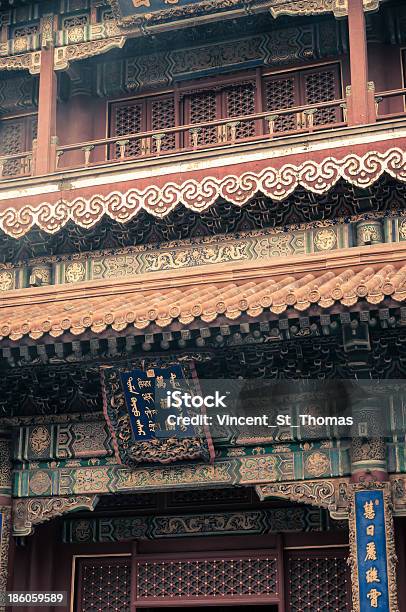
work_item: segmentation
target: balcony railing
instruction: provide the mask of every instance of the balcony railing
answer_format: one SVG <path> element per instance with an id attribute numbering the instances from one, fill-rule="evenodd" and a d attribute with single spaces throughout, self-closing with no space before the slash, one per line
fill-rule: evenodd
<path id="1" fill-rule="evenodd" d="M 346 108 L 346 99 L 340 99 L 311 105 L 306 105 L 259 113 L 179 126 L 157 131 L 148 131 L 57 147 L 57 168 L 64 169 L 93 166 L 99 164 L 123 162 L 135 158 L 156 157 L 175 153 L 200 150 L 239 143 L 281 138 L 287 135 L 312 133 L 317 130 L 326 130 L 347 125 Z M 254 136 L 240 137 L 238 131 L 245 124 L 255 125 Z M 325 123 L 320 112 L 327 109 L 335 109 L 336 121 Z M 287 116 L 292 119 L 293 129 L 279 129 L 282 119 Z M 210 138 L 208 145 L 206 136 L 209 131 L 216 136 Z M 62 162 L 68 156 L 77 159 Z M 80 160 L 76 154 L 81 151 Z"/>
<path id="2" fill-rule="evenodd" d="M 31 175 L 32 171 L 32 152 L 25 152 L 21 153 L 3 156 L 0 157 L 0 179 L 6 179 L 14 177 L 27 176 Z"/>
<path id="3" fill-rule="evenodd" d="M 297 134 L 310 134 L 317 131 L 325 131 L 347 126 L 347 99 L 337 99 L 331 101 L 293 107 L 206 122 L 178 126 L 157 131 L 148 131 L 60 146 L 54 149 L 56 157 L 55 164 L 56 170 L 73 169 L 99 165 L 120 163 L 138 158 L 154 158 L 182 152 L 200 151 L 242 143 L 276 140 Z M 406 117 L 406 88 L 401 88 L 375 93 L 375 105 L 377 121 Z M 33 172 L 33 151 L 29 151 L 8 155 L 0 156 L 0 180 L 30 176 Z M 256 128 L 251 130 L 254 136 L 242 137 L 243 127 L 250 124 Z M 332 111 L 327 115 L 335 117 L 335 121 L 326 123 L 324 119 L 328 110 Z M 397 104 L 389 103 L 393 99 L 401 100 Z"/>
<path id="4" fill-rule="evenodd" d="M 406 111 L 406 88 L 399 88 L 401 89 L 389 90 L 381 92 L 375 94 L 375 100 L 376 112 L 377 120 L 386 120 L 390 118 L 397 118 L 405 115 Z M 383 104 L 388 101 L 395 99 L 400 99 L 401 104 L 398 105 L 403 107 L 396 112 L 385 112 L 382 108 Z"/>

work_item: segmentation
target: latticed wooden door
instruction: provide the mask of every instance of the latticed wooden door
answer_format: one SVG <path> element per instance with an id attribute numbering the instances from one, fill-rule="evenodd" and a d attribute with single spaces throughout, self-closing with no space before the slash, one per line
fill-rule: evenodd
<path id="1" fill-rule="evenodd" d="M 125 157 L 136 157 L 157 152 L 158 145 L 161 151 L 167 151 L 175 149 L 175 134 L 164 134 L 167 128 L 175 127 L 175 102 L 173 94 L 142 99 L 129 100 L 113 104 L 111 110 L 110 135 L 122 143 L 127 137 L 149 131 L 157 131 L 159 136 L 155 137 L 135 139 L 129 139 L 125 146 Z M 121 156 L 120 145 L 112 145 L 110 156 L 117 158 Z"/>
<path id="2" fill-rule="evenodd" d="M 283 74 L 265 77 L 263 86 L 264 96 L 264 110 L 277 115 L 274 128 L 275 132 L 291 131 L 305 127 L 306 123 L 303 113 L 278 114 L 279 111 L 295 107 L 316 105 L 321 102 L 327 102 L 341 98 L 341 86 L 339 65 L 333 64 L 307 70 L 287 72 Z M 318 126 L 332 124 L 341 121 L 341 110 L 337 107 L 317 110 L 313 117 L 314 125 Z"/>
<path id="3" fill-rule="evenodd" d="M 228 118 L 235 118 L 255 114 L 255 84 L 252 82 L 247 82 L 234 85 L 226 88 L 223 92 L 223 117 Z M 256 125 L 255 121 L 251 120 L 246 121 L 240 120 L 235 128 L 235 139 L 238 140 L 251 137 L 256 135 Z"/>
<path id="4" fill-rule="evenodd" d="M 32 151 L 33 140 L 37 135 L 37 115 L 31 115 L 29 116 L 19 117 L 11 119 L 4 119 L 0 121 L 0 156 L 5 156 Z M 16 176 L 30 172 L 29 160 L 21 159 L 9 160 L 3 164 L 3 176 Z"/>
<path id="5" fill-rule="evenodd" d="M 339 70 L 339 65 L 328 65 L 315 69 L 300 72 L 301 104 L 312 105 L 321 102 L 326 102 L 341 98 L 341 88 Z M 336 123 L 340 121 L 340 110 L 336 107 L 321 109 L 317 111 L 314 117 L 314 125 L 326 125 Z"/>
<path id="6" fill-rule="evenodd" d="M 332 550 L 304 550 L 290 553 L 286 559 L 285 575 L 286 585 L 286 609 L 290 612 L 351 612 L 351 597 L 350 574 L 346 559 L 346 554 L 339 550 Z"/>
<path id="7" fill-rule="evenodd" d="M 112 557 L 77 558 L 75 593 L 75 612 L 130 612 L 131 608 L 131 557 L 116 557 Z"/>
<path id="8" fill-rule="evenodd" d="M 196 124 L 214 121 L 221 118 L 221 103 L 220 92 L 212 89 L 196 91 L 185 96 L 183 104 L 185 124 Z M 200 128 L 198 131 L 196 141 L 200 145 L 210 145 L 218 143 L 218 128 L 214 126 Z M 193 137 L 189 137 L 188 143 L 193 145 Z"/>

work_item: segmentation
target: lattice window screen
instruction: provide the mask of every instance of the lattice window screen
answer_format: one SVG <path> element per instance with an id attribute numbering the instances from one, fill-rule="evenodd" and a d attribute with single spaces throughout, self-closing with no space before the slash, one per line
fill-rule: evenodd
<path id="1" fill-rule="evenodd" d="M 162 130 L 164 133 L 166 128 L 175 127 L 175 103 L 173 98 L 163 98 L 159 99 L 151 100 L 151 124 L 150 129 L 154 131 L 157 130 Z M 167 151 L 172 150 L 176 148 L 175 139 L 175 134 L 168 134 L 163 138 L 162 142 L 161 151 Z M 152 149 L 155 153 L 156 149 L 156 145 L 154 142 Z"/>
<path id="2" fill-rule="evenodd" d="M 98 559 L 80 559 L 78 564 L 77 597 L 75 612 L 130 612 L 131 605 L 131 558 L 112 558 Z"/>
<path id="3" fill-rule="evenodd" d="M 114 109 L 113 120 L 113 136 L 125 136 L 131 134 L 136 134 L 143 131 L 143 126 L 144 104 L 142 103 L 130 103 L 126 105 L 119 105 Z M 141 154 L 141 140 L 131 140 L 126 149 L 126 157 L 135 157 Z M 119 158 L 120 154 L 119 146 L 117 146 L 115 150 L 115 156 Z"/>
<path id="4" fill-rule="evenodd" d="M 29 116 L 13 120 L 4 120 L 0 122 L 0 155 L 11 155 L 31 151 L 33 139 L 37 137 L 37 116 Z M 25 173 L 29 171 L 29 162 L 23 159 L 10 160 L 5 162 L 3 168 L 3 176 L 17 176 Z"/>
<path id="5" fill-rule="evenodd" d="M 254 83 L 244 83 L 230 87 L 225 90 L 225 96 L 226 116 L 231 118 L 251 114 L 255 114 L 255 87 Z M 255 135 L 256 131 L 254 121 L 243 121 L 237 126 L 236 133 L 236 139 L 246 138 Z"/>
<path id="6" fill-rule="evenodd" d="M 189 116 L 188 120 L 190 124 L 202 123 L 215 120 L 218 118 L 217 113 L 217 96 L 215 91 L 203 91 L 191 94 L 188 99 L 189 107 Z M 198 142 L 203 145 L 216 144 L 218 141 L 218 134 L 217 127 L 202 128 L 199 134 L 199 138 Z"/>
<path id="7" fill-rule="evenodd" d="M 277 560 L 273 558 L 234 558 L 230 559 L 211 559 L 168 561 L 142 561 L 138 562 L 137 583 L 137 600 L 166 598 L 184 600 L 196 598 L 210 598 L 275 595 L 277 590 Z"/>
<path id="8" fill-rule="evenodd" d="M 321 102 L 325 102 L 337 99 L 338 95 L 338 76 L 336 68 L 332 68 L 307 74 L 304 75 L 304 86 L 305 94 L 304 103 L 309 105 Z M 336 108 L 328 108 L 318 110 L 314 117 L 314 125 L 320 125 L 334 123 L 338 121 L 338 112 Z"/>
<path id="9" fill-rule="evenodd" d="M 297 94 L 297 79 L 293 76 L 282 78 L 273 78 L 265 82 L 265 107 L 266 111 L 278 111 L 293 107 L 298 104 L 296 98 Z M 280 115 L 275 124 L 275 131 L 279 132 L 295 130 L 297 126 L 296 118 L 296 114 Z"/>
<path id="10" fill-rule="evenodd" d="M 289 602 L 289 612 L 349 612 L 351 608 L 349 600 L 349 579 L 347 563 L 345 557 L 331 557 L 292 558 L 288 559 L 287 584 L 287 590 Z"/>

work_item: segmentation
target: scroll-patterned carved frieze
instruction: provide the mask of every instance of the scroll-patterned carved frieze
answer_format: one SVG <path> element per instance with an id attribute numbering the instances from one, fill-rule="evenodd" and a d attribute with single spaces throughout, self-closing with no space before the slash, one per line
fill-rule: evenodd
<path id="1" fill-rule="evenodd" d="M 116 542 L 151 539 L 229 535 L 265 534 L 330 531 L 342 528 L 343 524 L 331 520 L 326 511 L 321 509 L 301 506 L 248 511 L 241 510 L 226 512 L 154 516 L 116 517 L 67 518 L 64 522 L 64 541 L 68 543 Z"/>
<path id="2" fill-rule="evenodd" d="M 55 49 L 55 70 L 63 70 L 68 68 L 71 61 L 84 59 L 105 53 L 114 48 L 122 48 L 125 43 L 125 37 L 121 36 L 120 37 L 110 38 L 88 42 L 81 42 L 77 44 L 73 44 Z"/>
<path id="3" fill-rule="evenodd" d="M 313 15 L 331 12 L 337 17 L 343 17 L 348 15 L 348 4 L 350 0 L 272 0 L 270 9 L 273 16 L 277 17 L 281 15 Z M 372 11 L 378 9 L 381 0 L 363 0 L 365 11 Z"/>
<path id="4" fill-rule="evenodd" d="M 0 229 L 11 237 L 20 238 L 35 226 L 52 235 L 70 222 L 87 229 L 97 224 L 105 215 L 118 222 L 124 223 L 134 218 L 140 210 L 144 210 L 155 217 L 164 218 L 180 203 L 197 213 L 205 211 L 220 198 L 237 206 L 244 206 L 258 193 L 262 193 L 275 201 L 283 201 L 300 186 L 315 194 L 326 194 L 340 179 L 364 189 L 374 184 L 385 172 L 398 181 L 406 182 L 406 152 L 398 148 L 392 148 L 383 153 L 371 151 L 362 156 L 352 153 L 340 159 L 328 157 L 320 162 L 309 160 L 297 166 L 291 163 L 286 164 L 279 168 L 268 167 L 258 172 L 243 172 L 238 175 L 232 174 L 221 177 L 205 176 L 199 179 L 190 178 L 182 182 L 171 180 L 161 186 L 151 184 L 145 188 L 133 187 L 123 194 L 117 190 L 107 195 L 95 194 L 89 198 L 78 197 L 70 201 L 61 199 L 54 203 L 44 202 L 36 206 L 28 205 L 19 208 L 7 207 L 0 214 Z"/>
<path id="5" fill-rule="evenodd" d="M 31 534 L 35 525 L 40 524 L 67 513 L 82 509 L 94 510 L 98 500 L 97 495 L 81 495 L 83 496 L 57 497 L 15 499 L 13 505 L 13 534 L 16 536 L 25 536 Z"/>
<path id="6" fill-rule="evenodd" d="M 137 92 L 165 87 L 180 79 L 191 79 L 212 74 L 217 74 L 220 66 L 225 70 L 230 71 L 245 67 L 249 63 L 260 65 L 280 66 L 308 62 L 325 57 L 333 57 L 341 52 L 336 23 L 328 21 L 309 25 L 276 27 L 265 34 L 260 34 L 219 42 L 202 44 L 191 47 L 155 52 L 151 54 L 140 54 L 121 60 L 104 61 L 97 65 L 99 95 L 109 96 Z M 318 50 L 317 39 L 325 41 L 322 48 Z"/>
<path id="7" fill-rule="evenodd" d="M 203 16 L 214 12 L 239 9 L 262 10 L 269 9 L 275 18 L 281 15 L 313 15 L 327 13 L 332 13 L 337 17 L 345 17 L 348 13 L 348 0 L 270 0 L 266 2 L 258 0 L 200 0 L 144 0 L 108 0 L 112 7 L 114 16 L 121 27 L 128 28 L 141 22 L 148 24 L 163 22 L 168 22 L 178 19 Z M 364 0 L 364 11 L 376 10 L 379 6 L 380 0 Z"/>
<path id="8" fill-rule="evenodd" d="M 4 57 L 0 57 L 0 71 L 5 70 L 28 70 L 32 74 L 39 74 L 41 66 L 41 52 L 37 51 L 39 52 L 26 53 Z"/>
<path id="9" fill-rule="evenodd" d="M 348 489 L 349 485 L 349 478 L 338 478 L 328 480 L 298 481 L 287 483 L 285 482 L 281 483 L 263 484 L 256 487 L 256 490 L 261 500 L 272 498 L 278 498 L 328 509 L 333 518 L 346 518 L 349 507 Z"/>

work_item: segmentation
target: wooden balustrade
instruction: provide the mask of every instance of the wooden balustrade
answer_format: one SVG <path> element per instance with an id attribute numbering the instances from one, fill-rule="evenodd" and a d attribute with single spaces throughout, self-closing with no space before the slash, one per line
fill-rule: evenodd
<path id="1" fill-rule="evenodd" d="M 230 145 L 240 142 L 245 142 L 278 138 L 292 134 L 313 132 L 315 129 L 324 130 L 346 125 L 344 114 L 345 100 L 340 99 L 311 105 L 303 105 L 299 107 L 285 108 L 272 113 L 264 112 L 206 122 L 183 125 L 169 128 L 164 131 L 148 131 L 124 135 L 118 139 L 113 137 L 58 147 L 57 152 L 57 168 L 60 168 L 60 158 L 65 154 L 78 151 L 83 151 L 83 158 L 73 167 L 94 165 L 109 162 L 115 163 L 131 159 L 136 157 L 157 156 L 185 151 L 191 151 L 211 147 Z M 330 108 L 336 108 L 342 120 L 334 123 L 316 125 L 315 120 L 318 111 Z M 248 138 L 238 138 L 238 129 L 241 124 L 252 121 L 259 125 L 256 135 Z M 286 115 L 296 115 L 296 126 L 294 130 L 288 130 L 278 131 L 277 126 L 278 120 Z M 217 141 L 209 145 L 205 144 L 203 136 L 205 131 L 210 128 L 217 128 Z M 180 147 L 164 150 L 166 141 L 173 134 L 178 135 L 177 141 L 181 143 Z M 107 153 L 102 160 L 92 162 L 92 152 L 99 147 L 103 147 Z M 134 142 L 139 143 L 136 154 L 129 152 L 130 146 Z"/>
<path id="2" fill-rule="evenodd" d="M 166 154 L 199 150 L 221 146 L 229 146 L 239 142 L 261 141 L 269 139 L 273 140 L 295 134 L 307 134 L 317 130 L 327 130 L 346 126 L 348 122 L 347 99 L 338 99 L 313 105 L 294 107 L 230 118 L 220 119 L 214 121 L 183 125 L 158 131 L 149 131 L 125 135 L 119 138 L 114 137 L 56 147 L 56 171 L 61 170 L 61 161 L 64 155 L 74 152 L 81 152 L 83 156 L 75 164 L 63 166 L 65 168 L 88 167 L 101 164 L 127 161 L 137 157 L 158 157 Z M 378 121 L 406 115 L 406 87 L 376 93 L 374 97 L 375 101 L 376 115 Z M 30 151 L 11 155 L 0 156 L 0 180 L 28 176 L 32 174 L 34 152 Z M 338 122 L 327 124 L 317 124 L 317 112 L 329 108 L 337 109 Z M 238 129 L 241 124 L 248 121 L 255 122 L 258 127 L 256 135 L 248 138 L 238 138 Z M 395 113 L 380 112 L 383 103 L 387 100 L 400 97 L 403 101 L 403 109 Z M 286 130 L 278 130 L 278 126 L 285 115 L 295 116 L 294 129 Z M 209 145 L 204 143 L 204 132 L 210 128 L 215 128 L 217 132 L 217 141 Z M 176 134 L 177 147 L 164 149 L 169 137 Z M 130 151 L 130 145 L 135 142 L 139 143 L 137 155 Z M 102 146 L 105 152 L 101 158 L 96 158 L 95 151 Z"/>
<path id="3" fill-rule="evenodd" d="M 380 92 L 375 94 L 375 104 L 377 120 L 380 120 L 404 116 L 406 112 L 406 88 L 401 88 L 397 89 Z M 397 112 L 381 112 L 381 103 L 393 98 L 399 98 L 399 97 L 403 99 L 402 109 Z"/>

